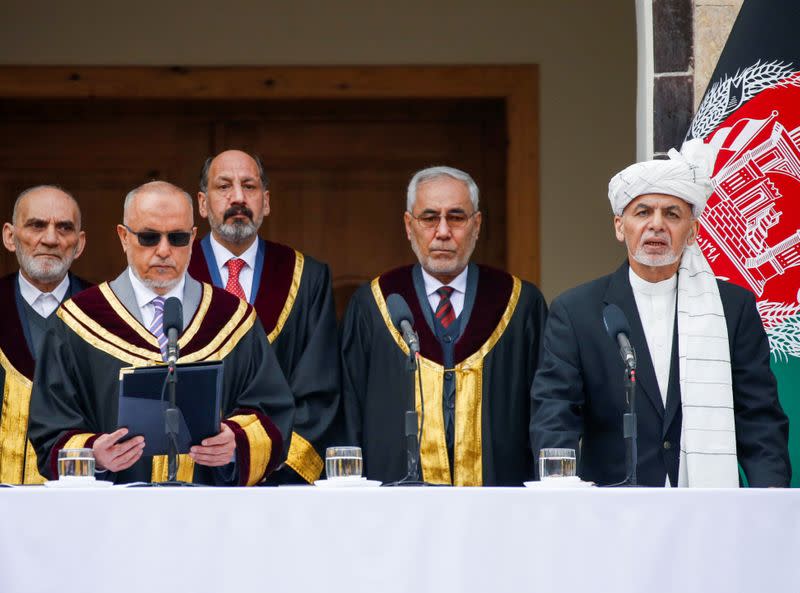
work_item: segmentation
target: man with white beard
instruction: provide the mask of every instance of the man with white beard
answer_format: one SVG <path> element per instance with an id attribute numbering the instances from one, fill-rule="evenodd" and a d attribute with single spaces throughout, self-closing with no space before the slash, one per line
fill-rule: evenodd
<path id="1" fill-rule="evenodd" d="M 535 453 L 552 446 L 579 449 L 578 473 L 582 479 L 607 485 L 624 481 L 627 477 L 623 419 L 626 408 L 623 362 L 615 339 L 607 334 L 603 317 L 607 305 L 618 305 L 630 324 L 630 340 L 637 357 L 635 411 L 638 417 L 638 484 L 648 486 L 738 487 L 740 465 L 751 487 L 787 487 L 792 473 L 787 450 L 788 422 L 778 400 L 777 385 L 769 365 L 770 350 L 752 292 L 716 278 L 696 243 L 700 216 L 712 191 L 713 149 L 693 139 L 679 152 L 670 150 L 670 159 L 633 164 L 612 178 L 609 188 L 616 238 L 627 248 L 627 260 L 616 272 L 570 290 L 553 301 L 544 337 L 543 356 L 532 389 L 531 441 Z"/>
<path id="2" fill-rule="evenodd" d="M 18 484 L 43 482 L 44 478 L 38 473 L 35 453 L 28 441 L 27 432 L 31 383 L 38 349 L 45 333 L 56 319 L 54 313 L 61 303 L 89 285 L 69 272 L 72 262 L 81 255 L 85 244 L 85 235 L 81 228 L 81 214 L 78 204 L 70 194 L 56 186 L 42 185 L 24 190 L 16 199 L 11 220 L 3 225 L 3 240 L 5 247 L 16 255 L 20 270 L 0 279 L 0 300 L 4 314 L 0 320 L 0 371 L 7 396 L 3 401 L 0 421 L 0 482 Z"/>

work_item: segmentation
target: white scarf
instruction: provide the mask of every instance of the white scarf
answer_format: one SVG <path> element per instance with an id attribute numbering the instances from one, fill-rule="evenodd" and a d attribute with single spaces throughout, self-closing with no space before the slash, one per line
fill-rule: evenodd
<path id="1" fill-rule="evenodd" d="M 684 250 L 678 274 L 677 312 L 678 318 L 678 342 L 682 421 L 678 486 L 699 487 L 735 487 L 739 486 L 729 344 L 726 322 L 716 279 L 708 263 L 695 243 Z"/>

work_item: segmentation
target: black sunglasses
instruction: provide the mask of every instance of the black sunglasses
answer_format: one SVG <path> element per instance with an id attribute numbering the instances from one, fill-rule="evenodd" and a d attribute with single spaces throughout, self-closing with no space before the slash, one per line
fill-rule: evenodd
<path id="1" fill-rule="evenodd" d="M 174 247 L 184 247 L 188 245 L 191 239 L 191 231 L 172 231 L 164 233 L 156 231 L 144 231 L 136 232 L 126 225 L 122 224 L 128 231 L 137 237 L 140 246 L 145 247 L 155 247 L 160 243 L 162 235 L 166 235 L 170 245 Z"/>

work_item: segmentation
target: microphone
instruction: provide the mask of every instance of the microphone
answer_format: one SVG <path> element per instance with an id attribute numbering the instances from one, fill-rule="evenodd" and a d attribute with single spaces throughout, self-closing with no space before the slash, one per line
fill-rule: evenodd
<path id="1" fill-rule="evenodd" d="M 178 336 L 183 331 L 183 317 L 181 301 L 175 297 L 170 297 L 164 302 L 163 317 L 163 328 L 168 340 L 167 347 L 167 361 L 169 365 L 174 365 L 179 355 L 177 342 Z"/>
<path id="2" fill-rule="evenodd" d="M 417 335 L 413 328 L 414 319 L 407 303 L 403 297 L 396 293 L 387 296 L 386 303 L 391 320 L 393 324 L 401 333 L 404 341 L 409 348 L 411 357 L 419 353 L 419 340 Z"/>
<path id="3" fill-rule="evenodd" d="M 620 354 L 628 370 L 636 370 L 637 361 L 634 350 L 630 343 L 629 337 L 630 331 L 630 325 L 623 311 L 616 304 L 608 304 L 603 311 L 603 320 L 607 331 L 610 337 L 618 343 L 620 350 Z"/>

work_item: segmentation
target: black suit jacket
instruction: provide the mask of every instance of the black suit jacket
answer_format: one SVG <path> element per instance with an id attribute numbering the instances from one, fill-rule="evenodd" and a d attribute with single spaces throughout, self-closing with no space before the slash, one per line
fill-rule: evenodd
<path id="1" fill-rule="evenodd" d="M 680 401 L 677 350 L 677 330 L 675 334 L 666 409 L 662 400 L 629 279 L 629 267 L 627 261 L 614 273 L 567 291 L 552 303 L 544 335 L 542 357 L 532 388 L 531 441 L 535 455 L 543 447 L 567 447 L 581 449 L 577 472 L 584 479 L 607 485 L 625 479 L 625 445 L 622 429 L 622 418 L 625 411 L 624 368 L 616 342 L 609 337 L 603 325 L 602 312 L 607 304 L 614 303 L 623 310 L 631 326 L 631 341 L 638 358 L 636 404 L 638 419 L 638 477 L 640 485 L 663 486 L 668 474 L 672 483 L 676 485 L 682 415 Z M 729 338 L 738 460 L 751 486 L 788 486 L 791 476 L 788 448 L 788 420 L 778 401 L 776 380 L 769 367 L 769 345 L 751 292 L 738 286 L 718 280 Z"/>

